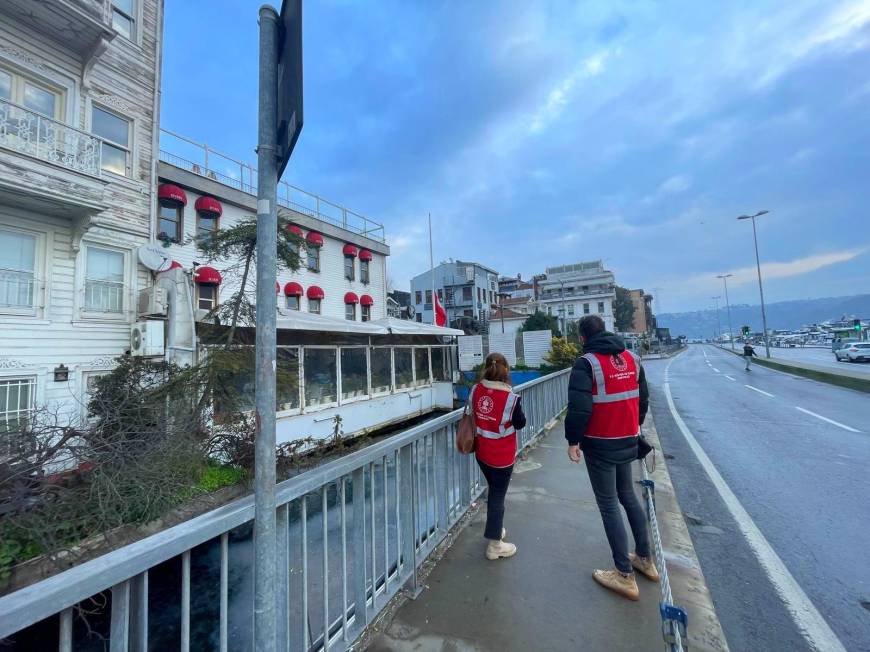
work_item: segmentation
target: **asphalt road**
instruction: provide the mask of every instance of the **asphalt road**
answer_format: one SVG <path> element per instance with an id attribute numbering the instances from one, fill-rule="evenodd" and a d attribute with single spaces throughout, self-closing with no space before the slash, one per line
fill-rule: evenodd
<path id="1" fill-rule="evenodd" d="M 829 348 L 771 347 L 771 356 L 785 361 L 796 362 L 803 362 L 837 370 L 846 370 L 865 374 L 870 378 L 870 362 L 858 363 L 840 362 L 836 360 L 833 353 Z M 755 346 L 756 352 L 759 356 L 764 356 L 764 346 Z"/>
<path id="2" fill-rule="evenodd" d="M 742 359 L 708 345 L 694 345 L 676 358 L 645 363 L 652 393 L 652 408 L 673 481 L 731 650 L 838 650 L 870 651 L 870 463 L 870 396 L 756 366 L 746 373 Z M 676 410 L 690 436 L 686 437 L 667 402 L 668 387 Z M 714 471 L 707 471 L 701 458 L 707 458 Z M 688 443 L 691 438 L 700 446 L 700 453 Z M 710 475 L 721 477 L 718 486 Z"/>

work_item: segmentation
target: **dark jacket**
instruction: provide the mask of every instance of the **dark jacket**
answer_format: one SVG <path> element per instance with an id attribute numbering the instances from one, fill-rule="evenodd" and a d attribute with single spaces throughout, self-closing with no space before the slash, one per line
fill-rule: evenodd
<path id="1" fill-rule="evenodd" d="M 752 356 L 757 356 L 752 346 L 748 344 L 745 344 L 743 350 L 743 355 L 751 357 Z"/>
<path id="2" fill-rule="evenodd" d="M 575 363 L 570 377 L 568 391 L 568 408 L 565 423 L 565 437 L 571 445 L 580 444 L 585 454 L 596 456 L 613 463 L 623 463 L 635 459 L 637 452 L 637 438 L 625 438 L 609 440 L 585 437 L 587 424 L 592 413 L 593 405 L 592 397 L 593 375 L 591 366 L 588 361 L 581 357 Z M 603 332 L 589 339 L 584 346 L 585 352 L 613 355 L 625 351 L 625 345 L 621 338 L 611 333 Z M 639 368 L 639 423 L 643 424 L 649 405 L 649 393 L 642 364 Z"/>

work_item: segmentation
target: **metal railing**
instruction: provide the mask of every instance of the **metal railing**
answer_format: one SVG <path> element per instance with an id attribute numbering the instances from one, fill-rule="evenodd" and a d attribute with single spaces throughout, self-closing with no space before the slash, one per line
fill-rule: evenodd
<path id="1" fill-rule="evenodd" d="M 10 308 L 32 308 L 34 301 L 34 292 L 36 281 L 33 273 L 0 268 L 0 307 Z"/>
<path id="2" fill-rule="evenodd" d="M 200 175 L 222 184 L 252 195 L 257 195 L 257 168 L 169 130 L 160 129 L 161 138 L 159 156 L 162 161 Z M 374 240 L 385 242 L 384 226 L 335 203 L 303 190 L 281 180 L 278 185 L 278 204 L 284 207 Z"/>
<path id="3" fill-rule="evenodd" d="M 455 448 L 456 427 L 463 411 L 456 410 L 281 483 L 277 486 L 279 558 L 278 630 L 281 651 L 346 649 L 400 590 L 417 591 L 417 569 L 482 492 L 484 483 L 473 457 L 460 455 Z M 23 649 L 37 639 L 42 649 L 76 650 L 92 630 L 108 639 L 110 652 L 155 649 L 189 649 L 192 642 L 221 651 L 252 649 L 253 564 L 251 530 L 254 511 L 253 497 L 244 498 L 0 598 L 0 639 L 9 637 Z M 518 439 L 518 450 L 526 447 L 566 406 L 569 369 L 517 386 L 528 420 Z"/>
<path id="4" fill-rule="evenodd" d="M 0 99 L 0 146 L 83 173 L 99 177 L 101 173 L 101 149 L 102 141 L 99 137 L 54 120 L 16 104 Z"/>

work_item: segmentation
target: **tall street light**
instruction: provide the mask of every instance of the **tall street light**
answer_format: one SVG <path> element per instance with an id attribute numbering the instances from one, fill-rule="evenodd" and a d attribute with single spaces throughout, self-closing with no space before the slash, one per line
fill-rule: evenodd
<path id="1" fill-rule="evenodd" d="M 729 274 L 717 275 L 717 278 L 723 279 L 724 286 L 727 310 L 729 331 L 729 337 L 732 351 L 734 350 L 734 346 L 733 329 L 731 319 L 730 307 L 730 303 L 728 295 L 727 282 L 727 278 L 733 276 L 730 272 Z"/>
<path id="2" fill-rule="evenodd" d="M 719 305 L 718 301 L 722 297 L 718 295 L 711 297 L 715 302 L 715 307 L 717 322 L 717 333 L 721 334 L 721 326 L 719 309 Z"/>
<path id="3" fill-rule="evenodd" d="M 771 357 L 770 352 L 768 332 L 765 309 L 762 283 L 756 231 L 756 218 L 769 213 L 767 210 L 762 210 L 753 215 L 742 215 L 736 218 L 739 220 L 751 219 L 752 221 L 755 252 L 757 267 L 758 281 L 760 294 L 762 318 L 764 333 L 764 340 L 767 359 Z"/>

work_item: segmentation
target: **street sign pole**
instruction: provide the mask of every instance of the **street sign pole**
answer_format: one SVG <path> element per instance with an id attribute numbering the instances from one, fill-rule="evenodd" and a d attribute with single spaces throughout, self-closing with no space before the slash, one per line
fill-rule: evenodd
<path id="1" fill-rule="evenodd" d="M 260 652 L 275 652 L 277 643 L 277 548 L 276 525 L 276 294 L 274 290 L 277 271 L 277 202 L 278 158 L 276 126 L 277 110 L 279 15 L 272 6 L 263 5 L 259 11 L 259 76 L 258 157 L 256 305 L 255 490 L 254 550 L 254 649 Z"/>

